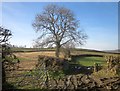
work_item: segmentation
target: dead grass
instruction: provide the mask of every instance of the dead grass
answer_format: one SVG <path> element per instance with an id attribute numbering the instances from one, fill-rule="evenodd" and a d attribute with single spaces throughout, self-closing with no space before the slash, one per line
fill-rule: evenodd
<path id="1" fill-rule="evenodd" d="M 34 69 L 36 64 L 37 64 L 37 60 L 33 60 L 35 61 L 28 61 L 30 62 L 26 61 L 21 61 L 19 65 L 20 68 L 18 69 L 27 69 L 31 70 Z"/>
<path id="2" fill-rule="evenodd" d="M 44 56 L 42 55 L 46 56 L 50 56 L 55 57 L 55 52 L 53 51 L 54 52 L 47 51 L 43 52 L 45 51 L 41 52 L 24 52 L 26 53 L 21 52 L 19 53 L 15 53 L 16 56 L 22 58 L 34 60 L 36 60 L 39 54 L 40 55 Z M 60 54 L 60 57 L 63 58 L 63 56 L 64 55 Z"/>
<path id="3" fill-rule="evenodd" d="M 93 75 L 99 77 L 99 78 L 103 78 L 108 77 L 106 78 L 113 77 L 117 77 L 118 75 L 114 72 L 110 70 L 107 70 L 107 68 L 105 69 L 103 69 L 97 72 L 93 73 Z"/>
<path id="4" fill-rule="evenodd" d="M 55 53 L 53 50 L 52 52 L 48 51 L 45 51 L 41 52 L 25 52 L 15 53 L 15 54 L 20 60 L 20 65 L 19 63 L 20 69 L 34 69 L 36 64 L 37 64 L 38 55 L 46 56 L 50 56 L 55 57 Z M 60 57 L 63 58 L 63 56 L 64 55 L 60 54 Z"/>

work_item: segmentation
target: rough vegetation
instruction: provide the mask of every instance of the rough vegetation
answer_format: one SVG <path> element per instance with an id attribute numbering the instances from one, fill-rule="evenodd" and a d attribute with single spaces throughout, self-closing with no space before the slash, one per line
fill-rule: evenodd
<path id="1" fill-rule="evenodd" d="M 101 78 L 98 77 L 93 74 L 91 75 L 83 75 L 77 74 L 79 75 L 67 75 L 62 78 L 56 79 L 48 79 L 47 88 L 52 89 L 60 88 L 63 89 L 90 89 L 88 90 L 93 89 L 98 89 L 102 88 L 107 89 L 120 89 L 119 84 L 120 86 L 120 79 L 117 75 L 117 77 Z M 111 56 L 107 56 L 107 61 L 109 60 L 110 62 L 114 62 L 110 64 L 112 65 L 113 64 L 114 66 L 110 67 L 112 69 L 109 69 L 109 66 L 108 67 L 107 71 L 108 70 L 114 69 L 114 67 L 116 67 L 116 65 L 119 66 L 119 57 L 117 56 L 118 57 Z M 45 64 L 49 64 L 51 63 L 48 63 L 45 61 L 48 60 L 50 61 L 48 62 L 52 62 L 52 64 L 54 64 L 55 61 L 56 59 L 53 59 L 51 60 L 51 58 L 48 58 L 44 60 Z M 114 70 L 115 72 L 116 75 L 119 71 L 119 68 L 117 68 L 118 69 Z M 62 62 L 66 61 L 64 60 L 65 61 L 58 59 L 57 60 L 61 61 Z M 51 68 L 55 68 L 53 67 L 52 67 L 53 65 L 51 65 L 50 69 Z M 54 65 L 54 66 L 57 66 L 57 64 Z M 60 63 L 58 62 L 57 62 L 58 64 Z M 52 61 L 52 60 L 54 60 L 53 62 Z"/>
<path id="2" fill-rule="evenodd" d="M 6 84 L 8 84 L 6 81 L 6 76 L 9 75 L 10 72 L 5 71 L 7 70 L 11 70 L 9 71 L 13 70 L 12 71 L 18 68 L 19 67 L 15 64 L 18 64 L 20 62 L 18 58 L 17 60 L 17 58 L 12 52 L 9 46 L 9 43 L 7 43 L 10 38 L 12 35 L 11 31 L 7 29 L 0 27 L 0 47 L 2 48 L 0 48 L 2 52 L 1 53 L 2 60 L 0 60 L 0 64 L 2 64 L 2 88 L 4 89 Z M 1 90 L 1 86 L 0 88 Z"/>
<path id="3" fill-rule="evenodd" d="M 105 58 L 107 62 L 107 67 L 108 65 L 107 70 L 114 72 L 115 74 L 119 74 L 120 72 L 120 56 L 118 55 L 116 56 L 105 56 Z"/>
<path id="4" fill-rule="evenodd" d="M 70 65 L 68 60 L 60 58 L 45 56 L 39 56 L 38 59 L 38 63 L 36 64 L 36 68 L 33 69 L 26 72 L 22 72 L 21 76 L 20 74 L 16 74 L 20 77 L 14 76 L 14 79 L 12 75 L 10 76 L 13 78 L 8 78 L 8 82 L 10 82 L 14 86 L 20 89 L 22 88 L 23 89 L 77 89 L 94 90 L 99 90 L 101 91 L 107 89 L 115 89 L 119 91 L 120 87 L 120 77 L 117 75 L 108 76 L 108 78 L 106 75 L 102 76 L 99 76 L 103 74 L 100 74 L 101 70 L 99 70 L 90 74 L 80 73 L 78 74 L 69 74 L 69 75 L 64 72 L 66 72 L 65 69 L 70 69 L 70 70 L 70 72 L 75 71 L 75 69 L 71 69 L 70 68 L 71 65 Z M 108 70 L 110 70 L 116 66 L 114 65 L 111 69 L 107 66 L 106 66 L 107 68 L 105 70 L 103 66 L 103 69 L 102 69 L 105 75 L 106 70 L 108 72 L 111 72 Z M 108 56 L 106 56 L 109 58 L 112 58 Z M 119 73 L 119 71 L 116 73 L 115 74 Z M 81 70 L 83 69 L 78 69 Z M 117 63 L 116 65 L 118 65 Z M 107 59 L 106 60 L 107 62 Z M 11 79 L 13 80 L 10 80 Z"/>

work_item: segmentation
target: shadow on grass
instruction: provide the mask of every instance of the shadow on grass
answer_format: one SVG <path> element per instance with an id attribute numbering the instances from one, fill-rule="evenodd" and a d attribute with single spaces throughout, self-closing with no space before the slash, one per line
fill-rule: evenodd
<path id="1" fill-rule="evenodd" d="M 71 62 L 69 62 L 67 64 L 69 66 L 68 69 L 65 69 L 63 70 L 66 75 L 86 74 L 85 75 L 90 75 L 91 73 L 93 73 L 93 69 L 95 68 L 93 67 L 94 65 L 88 66 L 86 65 L 86 66 L 81 65 L 80 63 L 77 63 L 76 59 L 79 58 L 80 59 L 80 58 L 84 58 L 84 57 L 103 57 L 102 55 L 93 55 L 93 54 L 82 54 L 82 55 L 74 55 L 74 56 L 72 56 L 72 59 Z M 99 64 L 99 71 L 103 67 Z M 86 59 L 86 60 L 83 61 L 86 61 L 87 60 L 88 62 L 89 60 Z M 98 62 L 99 60 L 97 62 Z M 91 59 L 90 59 L 91 60 Z M 97 59 L 96 60 L 97 60 Z M 94 64 L 94 63 L 93 63 Z"/>
<path id="2" fill-rule="evenodd" d="M 72 75 L 83 74 L 90 75 L 93 71 L 93 66 L 83 66 L 79 64 L 74 63 L 70 63 L 67 65 L 69 65 L 68 69 L 65 69 L 63 70 L 64 74 L 68 75 Z"/>
<path id="3" fill-rule="evenodd" d="M 48 89 L 38 89 L 40 88 L 36 89 L 19 89 L 13 85 L 6 82 L 5 84 L 2 84 L 2 91 L 48 91 Z"/>
<path id="4" fill-rule="evenodd" d="M 14 91 L 18 88 L 13 85 L 6 82 L 7 83 L 2 84 L 2 91 L 12 91 L 10 90 Z"/>
<path id="5" fill-rule="evenodd" d="M 80 55 L 73 55 L 72 58 L 77 57 L 103 57 L 103 55 L 91 54 L 82 54 Z"/>

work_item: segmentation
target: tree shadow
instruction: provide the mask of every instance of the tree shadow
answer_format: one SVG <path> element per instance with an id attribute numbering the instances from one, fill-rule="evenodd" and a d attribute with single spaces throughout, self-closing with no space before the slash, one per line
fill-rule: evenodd
<path id="1" fill-rule="evenodd" d="M 69 63 L 69 61 L 67 65 L 64 66 L 69 66 L 67 68 L 66 70 L 65 67 L 63 67 L 64 69 L 63 70 L 64 74 L 69 75 L 83 74 L 90 75 L 92 72 L 93 74 L 93 66 L 83 66 L 79 64 L 73 63 Z"/>
<path id="2" fill-rule="evenodd" d="M 71 62 L 66 62 L 65 66 L 63 67 L 64 69 L 63 69 L 64 74 L 68 75 L 85 74 L 85 75 L 89 75 L 93 73 L 93 70 L 94 70 L 94 66 L 83 66 L 83 65 L 76 63 L 75 58 L 78 58 L 78 57 L 103 57 L 102 55 L 93 55 L 93 54 L 82 54 L 82 55 L 74 55 L 74 56 L 72 56 L 72 59 Z M 99 65 L 99 71 L 103 67 Z M 67 67 L 66 67 L 67 66 Z M 66 69 L 67 68 L 67 69 Z"/>
<path id="3" fill-rule="evenodd" d="M 17 89 L 18 88 L 13 85 L 7 82 L 3 84 L 2 85 L 2 91 L 11 91 L 12 90 L 13 91 Z"/>
<path id="4" fill-rule="evenodd" d="M 72 55 L 72 58 L 79 57 L 103 57 L 103 55 L 97 54 L 81 54 L 79 55 Z"/>

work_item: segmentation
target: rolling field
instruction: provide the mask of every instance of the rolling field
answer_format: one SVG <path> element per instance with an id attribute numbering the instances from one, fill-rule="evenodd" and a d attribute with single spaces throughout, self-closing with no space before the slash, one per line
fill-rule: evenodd
<path id="1" fill-rule="evenodd" d="M 29 48 L 25 49 L 25 48 L 23 49 L 18 49 L 15 51 L 25 51 L 23 52 L 15 52 L 14 54 L 19 58 L 20 62 L 20 67 L 24 69 L 33 69 L 35 66 L 37 62 L 38 56 L 39 55 L 51 56 L 55 57 L 55 53 L 54 49 L 50 50 L 50 49 L 38 51 L 36 52 L 32 52 L 39 49 L 31 49 L 33 48 L 29 49 L 31 48 L 27 49 Z M 92 66 L 95 64 L 93 63 L 98 63 L 102 65 L 104 65 L 106 63 L 103 57 L 93 57 L 95 56 L 90 57 L 84 56 L 86 57 L 75 57 L 73 60 L 73 62 L 77 62 L 75 63 L 80 64 L 84 66 Z M 108 53 L 95 51 L 84 50 L 75 50 L 70 54 L 75 55 L 89 54 L 94 55 L 117 55 L 115 54 Z M 63 54 L 61 53 L 60 52 L 60 57 L 63 58 Z"/>
<path id="2" fill-rule="evenodd" d="M 38 55 L 47 56 L 54 56 L 55 58 L 55 52 L 53 51 L 43 51 L 39 52 L 22 52 L 14 53 L 18 58 L 20 61 L 20 65 L 19 65 L 21 69 L 31 69 L 35 68 L 35 66 L 37 63 Z M 62 53 L 60 57 L 62 58 L 63 57 Z"/>
<path id="3" fill-rule="evenodd" d="M 20 65 L 19 63 L 20 69 L 34 69 L 36 64 L 37 64 L 38 55 L 42 55 L 53 56 L 54 54 L 54 52 L 24 52 L 26 53 L 22 52 L 18 52 L 20 53 L 14 53 L 18 58 L 20 61 Z"/>
<path id="4" fill-rule="evenodd" d="M 44 51 L 31 51 L 27 49 L 27 51 L 19 49 L 18 48 L 19 52 L 14 52 L 14 53 L 20 61 L 19 68 L 18 70 L 14 70 L 14 71 L 7 75 L 8 76 L 7 81 L 8 83 L 13 85 L 15 87 L 19 89 L 34 89 L 39 88 L 40 82 L 42 82 L 44 77 L 45 76 L 44 72 L 42 73 L 43 72 L 39 69 L 37 70 L 36 66 L 38 63 L 38 55 L 46 56 L 50 56 L 55 57 L 55 51 L 48 50 Z M 89 66 L 94 66 L 94 63 L 97 63 L 101 65 L 101 66 L 106 64 L 105 60 L 103 56 L 104 55 L 111 55 L 113 54 L 98 52 L 92 51 L 78 50 L 80 51 L 76 50 L 78 51 L 72 51 L 72 53 L 71 53 L 73 58 L 72 60 L 67 62 L 69 65 L 69 69 L 62 71 L 60 71 L 56 76 L 56 72 L 55 74 L 51 74 L 51 76 L 57 77 L 59 76 L 64 77 L 66 75 L 72 75 L 81 74 L 79 75 L 91 74 L 93 71 L 92 67 L 86 67 Z M 98 73 L 100 74 L 93 74 L 100 77 L 104 77 L 114 76 L 114 75 L 110 73 L 111 74 L 105 74 L 107 73 L 103 71 L 105 70 L 103 70 Z M 63 58 L 63 54 L 61 53 L 60 52 L 60 57 Z M 91 68 L 92 69 L 87 69 L 87 68 Z M 43 78 L 39 78 L 39 77 L 43 77 Z M 67 67 L 67 65 L 64 66 Z M 79 68 L 81 69 L 78 69 Z"/>
<path id="5" fill-rule="evenodd" d="M 17 57 L 22 59 L 22 61 L 29 60 L 37 60 L 38 55 L 42 55 L 51 56 L 55 56 L 55 52 L 44 51 L 42 52 L 22 52 L 14 53 Z"/>

